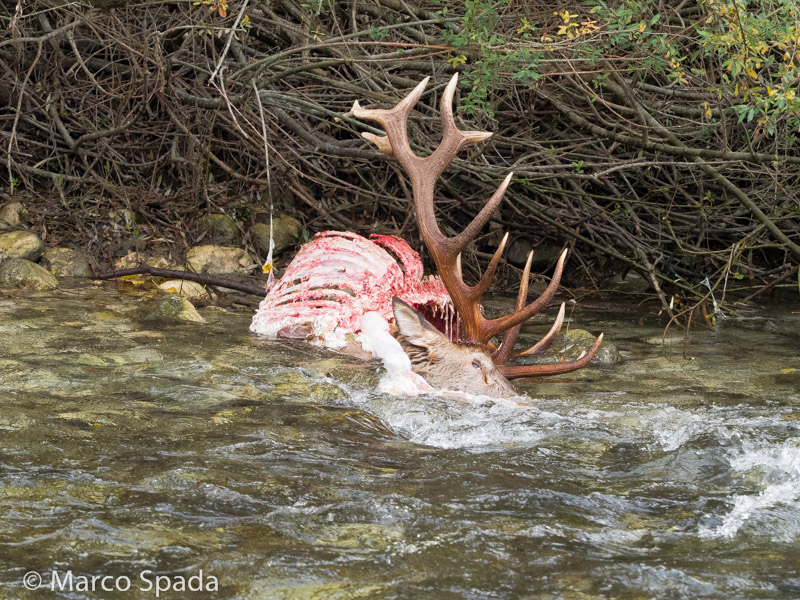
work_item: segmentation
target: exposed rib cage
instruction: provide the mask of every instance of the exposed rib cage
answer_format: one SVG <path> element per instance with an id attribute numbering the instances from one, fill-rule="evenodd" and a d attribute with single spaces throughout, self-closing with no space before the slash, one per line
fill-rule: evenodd
<path id="1" fill-rule="evenodd" d="M 452 328 L 454 309 L 449 295 L 440 279 L 434 276 L 423 278 L 423 267 L 419 255 L 403 240 L 394 236 L 372 234 L 369 240 L 355 233 L 330 231 L 316 234 L 312 240 L 303 246 L 287 268 L 283 276 L 260 304 L 251 324 L 250 330 L 263 335 L 300 338 L 332 348 L 345 346 L 347 334 L 359 333 L 360 318 L 367 312 L 374 311 L 393 322 L 392 295 L 398 297 Z"/>

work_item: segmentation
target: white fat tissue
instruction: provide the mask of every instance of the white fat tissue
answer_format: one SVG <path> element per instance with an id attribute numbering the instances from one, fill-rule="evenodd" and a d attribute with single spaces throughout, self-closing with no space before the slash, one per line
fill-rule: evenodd
<path id="1" fill-rule="evenodd" d="M 413 396 L 430 392 L 434 389 L 420 376 L 412 371 L 410 360 L 403 350 L 399 342 L 390 334 L 388 322 L 378 312 L 367 312 L 361 317 L 358 338 L 364 351 L 372 354 L 383 362 L 386 373 L 381 379 L 378 387 L 378 391 L 395 395 Z"/>

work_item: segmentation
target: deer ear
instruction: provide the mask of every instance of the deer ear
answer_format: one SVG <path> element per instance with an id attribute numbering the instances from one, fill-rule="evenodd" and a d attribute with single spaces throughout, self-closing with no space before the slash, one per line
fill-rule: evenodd
<path id="1" fill-rule="evenodd" d="M 408 343 L 431 350 L 435 346 L 441 345 L 444 342 L 448 342 L 446 336 L 437 330 L 434 326 L 429 323 L 421 313 L 397 297 L 392 297 L 392 307 L 399 333 Z"/>

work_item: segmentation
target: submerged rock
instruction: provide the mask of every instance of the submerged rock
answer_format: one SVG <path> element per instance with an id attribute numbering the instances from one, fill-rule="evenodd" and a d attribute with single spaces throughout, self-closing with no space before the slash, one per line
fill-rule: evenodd
<path id="1" fill-rule="evenodd" d="M 193 322 L 204 323 L 205 319 L 200 315 L 190 301 L 184 297 L 176 295 L 169 295 L 153 307 L 144 309 L 142 316 L 144 321 L 170 322 Z"/>
<path id="2" fill-rule="evenodd" d="M 273 230 L 274 252 L 278 253 L 290 246 L 292 246 L 297 243 L 302 229 L 302 224 L 296 219 L 287 215 L 282 215 L 273 219 Z M 265 257 L 269 249 L 270 227 L 269 223 L 257 223 L 248 229 L 248 233 L 253 244 Z"/>
<path id="3" fill-rule="evenodd" d="M 618 363 L 622 358 L 615 344 L 605 341 L 604 341 L 601 346 L 592 362 L 603 365 L 613 365 Z"/>
<path id="4" fill-rule="evenodd" d="M 79 251 L 63 247 L 57 247 L 45 250 L 42 256 L 42 265 L 46 268 L 53 274 L 59 277 L 88 277 L 92 275 L 92 269 L 88 259 L 85 254 Z"/>
<path id="5" fill-rule="evenodd" d="M 228 246 L 202 245 L 189 248 L 186 253 L 186 267 L 193 272 L 219 275 L 239 272 L 244 273 L 252 269 L 255 263 L 254 259 L 245 251 L 239 248 Z"/>
<path id="6" fill-rule="evenodd" d="M 0 235 L 0 260 L 11 258 L 18 258 L 36 262 L 41 256 L 44 248 L 44 244 L 40 238 L 32 232 L 28 231 L 16 231 Z"/>
<path id="7" fill-rule="evenodd" d="M 207 214 L 199 219 L 197 223 L 202 233 L 205 234 L 204 240 L 213 244 L 228 245 L 236 245 L 240 243 L 241 239 L 241 235 L 238 227 L 235 221 L 227 215 L 223 214 Z"/>
<path id="8" fill-rule="evenodd" d="M 186 280 L 175 279 L 162 282 L 158 288 L 165 292 L 175 294 L 192 299 L 210 299 L 212 296 L 206 288 L 201 283 Z"/>
<path id="9" fill-rule="evenodd" d="M 8 202 L 0 208 L 0 230 L 7 229 L 27 229 L 30 225 L 30 213 L 21 202 Z"/>
<path id="10" fill-rule="evenodd" d="M 553 357 L 568 362 L 577 360 L 584 353 L 590 350 L 596 339 L 595 335 L 583 329 L 570 329 L 559 334 L 544 356 L 551 357 L 545 362 L 552 362 Z M 595 364 L 612 365 L 617 363 L 621 358 L 616 346 L 608 341 L 604 340 L 598 352 L 591 362 Z"/>
<path id="11" fill-rule="evenodd" d="M 294 581 L 276 581 L 273 577 L 259 580 L 255 580 L 250 586 L 250 590 L 246 598 L 250 600 L 264 599 L 268 598 L 272 600 L 368 600 L 380 597 L 385 591 L 384 586 L 376 584 L 345 582 L 319 582 L 309 583 Z"/>
<path id="12" fill-rule="evenodd" d="M 54 275 L 50 273 L 42 267 L 28 260 L 20 258 L 10 258 L 0 263 L 0 287 L 15 289 L 24 288 L 30 288 L 36 290 L 50 290 L 58 287 L 58 281 Z"/>
<path id="13" fill-rule="evenodd" d="M 371 523 L 345 523 L 325 527 L 315 539 L 315 546 L 332 547 L 363 553 L 383 551 L 404 539 L 404 532 L 401 527 L 394 525 Z"/>
<path id="14" fill-rule="evenodd" d="M 35 421 L 23 415 L 15 414 L 13 415 L 0 415 L 0 430 L 11 431 L 17 431 L 27 429 L 34 425 Z"/>
<path id="15" fill-rule="evenodd" d="M 669 334 L 667 335 L 660 335 L 647 337 L 642 340 L 644 343 L 655 346 L 665 346 L 665 347 L 681 349 L 687 341 L 684 334 Z"/>

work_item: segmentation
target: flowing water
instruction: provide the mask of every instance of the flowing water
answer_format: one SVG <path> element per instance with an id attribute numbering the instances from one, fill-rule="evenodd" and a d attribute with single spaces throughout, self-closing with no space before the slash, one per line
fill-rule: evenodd
<path id="1" fill-rule="evenodd" d="M 145 318 L 152 294 L 137 287 L 74 285 L 52 293 L 0 295 L 0 599 L 87 598 L 407 599 L 800 598 L 800 306 L 781 306 L 724 320 L 717 331 L 694 330 L 683 358 L 682 333 L 670 329 L 662 346 L 663 319 L 634 305 L 588 307 L 574 313 L 574 324 L 605 335 L 620 350 L 622 361 L 610 367 L 591 366 L 560 383 L 522 382 L 534 409 L 481 400 L 405 399 L 377 394 L 379 368 L 312 348 L 265 342 L 248 333 L 250 309 L 201 308 L 207 324 L 162 324 Z"/>

